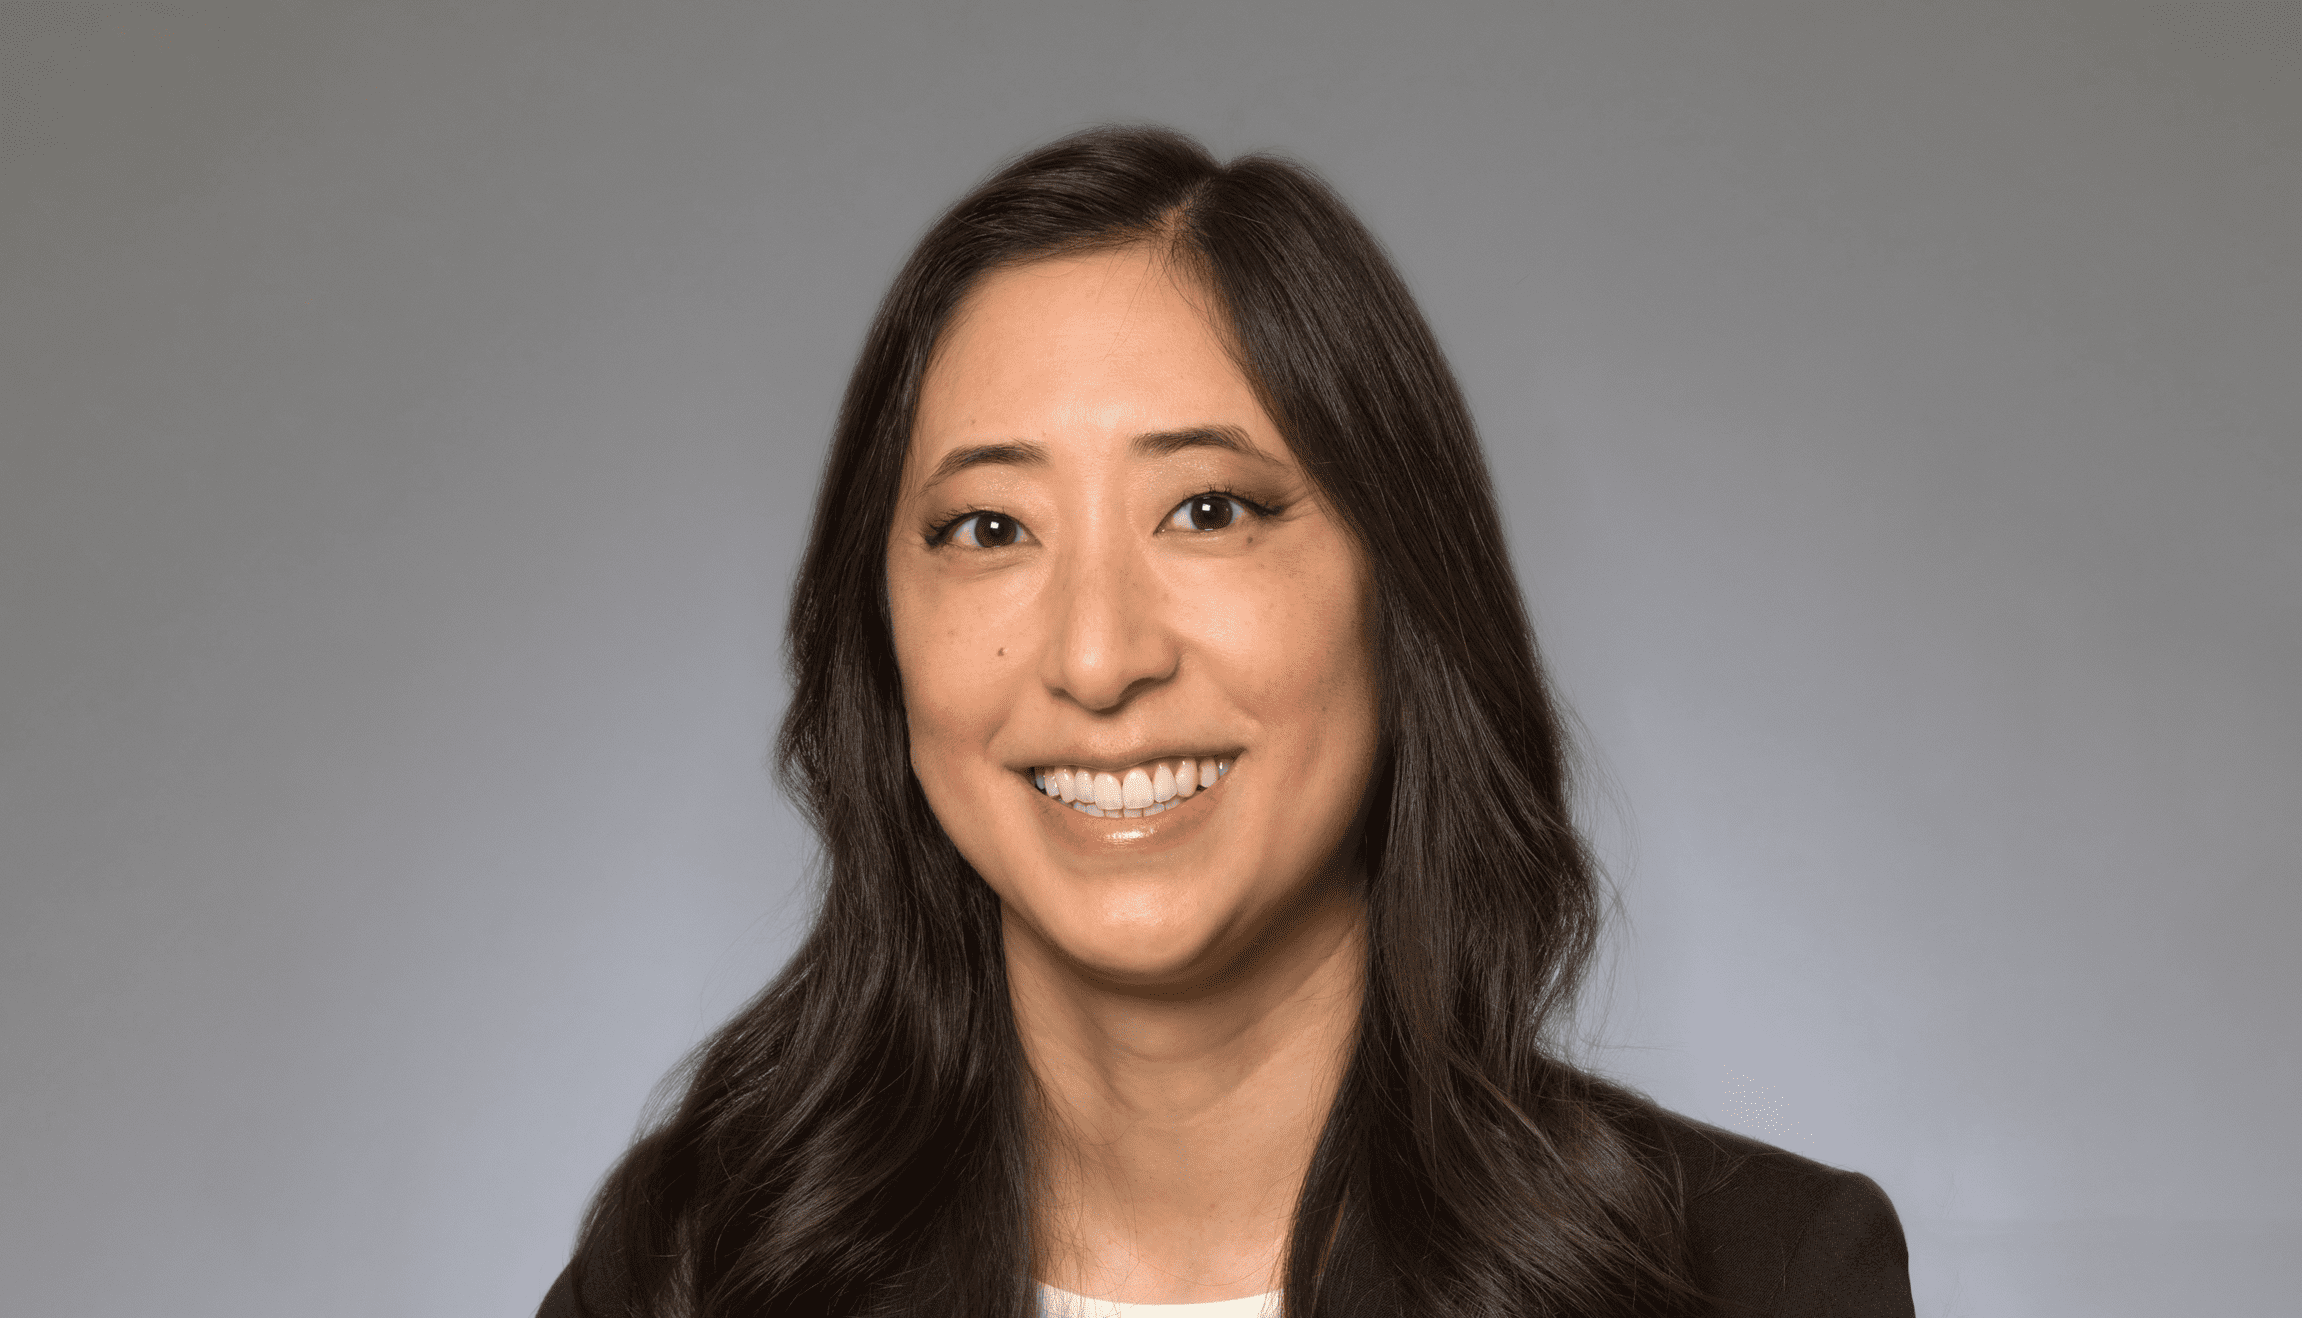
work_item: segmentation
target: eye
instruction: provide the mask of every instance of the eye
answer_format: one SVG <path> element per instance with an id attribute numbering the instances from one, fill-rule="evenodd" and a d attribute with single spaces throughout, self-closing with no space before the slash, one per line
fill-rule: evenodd
<path id="1" fill-rule="evenodd" d="M 1167 529 L 1187 531 L 1212 531 L 1224 529 L 1245 517 L 1250 511 L 1249 506 L 1236 497 L 1216 492 L 1205 492 L 1185 500 L 1174 509 L 1165 523 Z"/>
<path id="2" fill-rule="evenodd" d="M 968 514 L 947 527 L 942 538 L 946 543 L 954 543 L 970 548 L 985 549 L 1011 546 L 1029 539 L 1028 533 L 1011 517 L 1002 513 L 985 511 Z"/>

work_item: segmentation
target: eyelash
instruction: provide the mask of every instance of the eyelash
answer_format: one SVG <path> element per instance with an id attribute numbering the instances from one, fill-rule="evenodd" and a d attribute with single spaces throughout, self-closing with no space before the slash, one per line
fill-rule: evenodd
<path id="1" fill-rule="evenodd" d="M 949 515 L 929 528 L 925 537 L 929 548 L 942 548 L 950 545 L 950 535 L 957 527 L 972 518 L 988 516 L 1009 517 L 1019 530 L 1023 529 L 1019 521 L 995 508 L 971 507 Z"/>
<path id="2" fill-rule="evenodd" d="M 951 532 L 970 519 L 983 516 L 1002 516 L 1014 521 L 1018 529 L 1028 533 L 1019 520 L 997 509 L 975 506 L 954 512 L 929 526 L 925 537 L 929 548 L 949 547 Z M 1247 510 L 1250 516 L 1260 519 L 1274 516 L 1282 510 L 1280 506 L 1264 504 L 1229 489 L 1218 487 L 1196 492 L 1170 509 L 1162 519 L 1161 528 L 1166 530 L 1166 522 L 1180 509 L 1195 500 L 1212 496 L 1232 500 Z"/>
<path id="3" fill-rule="evenodd" d="M 1215 488 L 1199 491 L 1171 508 L 1162 523 L 1162 530 L 1169 529 L 1167 525 L 1179 512 L 1190 504 L 1204 498 L 1229 499 L 1245 509 L 1248 516 L 1259 520 L 1271 517 L 1279 511 L 1277 507 L 1265 505 L 1229 489 Z M 1215 530 L 1230 528 L 1224 527 L 1201 532 L 1194 530 L 1198 534 L 1213 534 Z"/>

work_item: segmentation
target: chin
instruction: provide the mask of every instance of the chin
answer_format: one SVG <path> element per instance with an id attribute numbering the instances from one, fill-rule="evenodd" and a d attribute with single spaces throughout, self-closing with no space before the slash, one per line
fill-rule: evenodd
<path id="1" fill-rule="evenodd" d="M 1176 918 L 1181 913 L 1161 913 L 1145 918 L 1141 911 L 1122 910 L 1072 911 L 1047 921 L 1034 921 L 1042 938 L 1060 956 L 1095 977 L 1134 987 L 1183 984 L 1206 975 L 1210 963 L 1219 957 L 1220 927 L 1200 919 Z"/>

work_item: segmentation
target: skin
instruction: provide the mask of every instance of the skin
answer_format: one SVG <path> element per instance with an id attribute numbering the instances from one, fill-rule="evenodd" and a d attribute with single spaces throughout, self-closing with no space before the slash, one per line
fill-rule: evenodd
<path id="1" fill-rule="evenodd" d="M 891 614 L 910 727 L 912 769 L 955 844 L 1000 897 L 1016 1020 L 1041 1096 L 1037 1136 L 1045 1175 L 1034 1267 L 1043 1282 L 1132 1303 L 1186 1303 L 1254 1295 L 1278 1286 L 1293 1203 L 1348 1053 L 1362 989 L 1365 919 L 1349 857 L 1378 742 L 1369 581 L 1363 552 L 1320 500 L 1232 359 L 1204 292 L 1155 250 L 1135 248 L 1032 264 L 987 275 L 962 305 L 926 374 L 887 562 Z M 1229 756 L 1232 773 L 1174 810 L 1146 818 L 1089 818 L 1034 790 L 1034 766 L 1079 765 L 1114 771 L 1158 757 Z M 1207 530 L 1176 509 L 1211 490 L 1238 498 L 1230 525 Z M 1004 545 L 995 522 L 954 520 L 993 511 L 1022 528 Z"/>

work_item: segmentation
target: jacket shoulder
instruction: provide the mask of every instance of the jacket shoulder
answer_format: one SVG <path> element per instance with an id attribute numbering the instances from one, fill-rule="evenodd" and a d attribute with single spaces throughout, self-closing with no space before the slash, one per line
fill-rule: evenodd
<path id="1" fill-rule="evenodd" d="M 1738 1318 L 1907 1318 L 1913 1313 L 1904 1236 L 1891 1201 L 1872 1179 L 1658 1108 L 1653 1115 L 1684 1190 L 1689 1248 L 1697 1282 L 1719 1302 L 1720 1313 Z"/>

